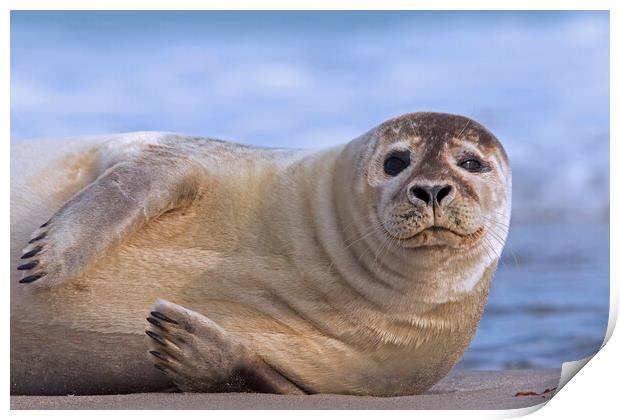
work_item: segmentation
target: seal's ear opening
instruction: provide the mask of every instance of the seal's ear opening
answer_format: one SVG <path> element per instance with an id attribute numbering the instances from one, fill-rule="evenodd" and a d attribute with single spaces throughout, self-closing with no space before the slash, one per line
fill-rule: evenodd
<path id="1" fill-rule="evenodd" d="M 358 137 L 346 144 L 336 162 L 335 175 L 337 183 L 341 182 L 352 187 L 356 193 L 362 193 L 369 182 L 367 182 L 370 171 L 371 160 L 377 145 L 378 139 L 376 135 L 376 127 Z"/>

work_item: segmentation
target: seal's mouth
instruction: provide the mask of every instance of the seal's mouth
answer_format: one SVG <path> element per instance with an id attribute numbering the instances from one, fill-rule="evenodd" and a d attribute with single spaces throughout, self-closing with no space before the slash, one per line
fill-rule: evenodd
<path id="1" fill-rule="evenodd" d="M 464 234 L 443 226 L 432 225 L 408 237 L 402 238 L 397 238 L 401 246 L 405 248 L 412 248 L 429 247 L 444 246 L 454 248 L 469 248 L 476 244 L 483 236 L 485 232 L 484 226 L 482 226 L 472 233 Z M 387 235 L 394 237 L 394 236 L 386 230 Z"/>

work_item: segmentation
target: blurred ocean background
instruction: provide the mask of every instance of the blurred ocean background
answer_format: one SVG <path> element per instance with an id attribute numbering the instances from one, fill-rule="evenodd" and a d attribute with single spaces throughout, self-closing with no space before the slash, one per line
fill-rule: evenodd
<path id="1" fill-rule="evenodd" d="M 11 12 L 11 141 L 129 131 L 155 130 L 208 136 L 259 145 L 316 148 L 348 141 L 386 119 L 407 112 L 426 110 L 465 114 L 483 123 L 502 141 L 513 164 L 513 225 L 478 333 L 458 369 L 498 369 L 560 366 L 562 362 L 586 357 L 599 350 L 607 325 L 609 298 L 609 18 L 608 12 L 73 12 Z"/>

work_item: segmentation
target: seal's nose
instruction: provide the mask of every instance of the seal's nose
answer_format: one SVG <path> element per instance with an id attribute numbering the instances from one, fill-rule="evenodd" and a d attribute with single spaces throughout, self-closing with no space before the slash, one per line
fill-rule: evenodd
<path id="1" fill-rule="evenodd" d="M 453 189 L 451 185 L 436 185 L 432 186 L 418 185 L 413 185 L 409 190 L 409 198 L 413 203 L 417 199 L 421 200 L 429 206 L 440 206 L 446 203 L 446 197 L 449 196 Z"/>

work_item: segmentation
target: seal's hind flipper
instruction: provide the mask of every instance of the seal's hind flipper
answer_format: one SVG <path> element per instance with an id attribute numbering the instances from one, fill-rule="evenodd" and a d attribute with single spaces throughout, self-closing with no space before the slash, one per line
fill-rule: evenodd
<path id="1" fill-rule="evenodd" d="M 201 170 L 187 158 L 163 152 L 153 146 L 150 152 L 145 152 L 134 159 L 115 164 L 64 204 L 51 218 L 33 233 L 21 257 L 21 264 L 16 268 L 24 273 L 19 283 L 47 286 L 52 286 L 75 276 L 86 269 L 150 220 L 195 198 L 200 185 Z"/>
<path id="2" fill-rule="evenodd" d="M 155 366 L 170 378 L 181 391 L 190 392 L 252 391 L 285 394 L 305 394 L 302 390 L 268 365 L 257 355 L 209 318 L 178 305 L 159 299 L 147 318 L 147 328 L 148 355 Z"/>

